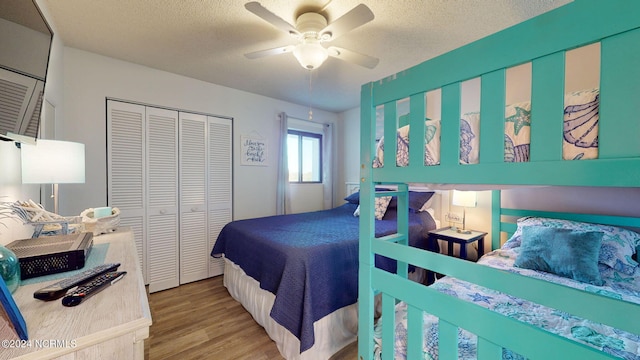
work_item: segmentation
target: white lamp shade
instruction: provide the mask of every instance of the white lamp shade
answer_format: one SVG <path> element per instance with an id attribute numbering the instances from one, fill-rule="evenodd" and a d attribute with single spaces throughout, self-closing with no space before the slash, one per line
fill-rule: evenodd
<path id="1" fill-rule="evenodd" d="M 306 39 L 303 43 L 299 44 L 294 48 L 293 53 L 297 60 L 298 60 L 302 67 L 309 70 L 318 68 L 328 57 L 328 50 L 322 46 L 319 42 Z"/>
<path id="2" fill-rule="evenodd" d="M 61 141 L 38 139 L 35 145 L 22 143 L 21 146 L 22 184 L 48 184 L 81 183 L 85 183 L 85 145 L 80 143 Z"/>
<path id="3" fill-rule="evenodd" d="M 475 191 L 463 191 L 453 190 L 452 200 L 452 204 L 456 206 L 469 207 L 475 207 L 477 202 L 477 196 Z"/>

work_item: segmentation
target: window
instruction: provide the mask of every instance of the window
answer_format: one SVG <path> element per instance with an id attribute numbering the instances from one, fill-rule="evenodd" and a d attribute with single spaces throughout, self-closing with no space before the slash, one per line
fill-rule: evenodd
<path id="1" fill-rule="evenodd" d="M 306 183 L 318 183 L 322 182 L 322 135 L 313 133 L 294 130 L 288 130 L 287 144 L 288 158 L 289 182 Z"/>

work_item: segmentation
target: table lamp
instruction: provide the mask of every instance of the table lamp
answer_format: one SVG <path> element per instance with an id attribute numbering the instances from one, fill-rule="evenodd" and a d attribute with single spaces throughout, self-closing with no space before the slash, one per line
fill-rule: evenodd
<path id="1" fill-rule="evenodd" d="M 52 140 L 38 139 L 35 145 L 22 143 L 21 147 L 22 184 L 52 184 L 53 188 L 54 213 L 58 214 L 58 184 L 69 183 L 85 183 L 85 145 L 80 143 Z"/>
<path id="2" fill-rule="evenodd" d="M 465 191 L 453 190 L 452 201 L 452 205 L 464 207 L 463 208 L 462 230 L 458 230 L 459 233 L 469 234 L 472 232 L 468 230 L 467 231 L 465 226 L 466 210 L 467 207 L 476 207 L 477 201 L 477 195 L 475 191 Z"/>

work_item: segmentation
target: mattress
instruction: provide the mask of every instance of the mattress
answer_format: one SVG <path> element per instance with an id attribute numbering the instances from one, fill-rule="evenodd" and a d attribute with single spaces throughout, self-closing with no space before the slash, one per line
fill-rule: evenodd
<path id="1" fill-rule="evenodd" d="M 444 277 L 431 286 L 438 291 L 468 301 L 510 317 L 545 329 L 551 332 L 599 349 L 604 352 L 625 359 L 640 359 L 640 337 L 636 335 L 576 317 L 567 313 L 549 308 L 488 289 L 451 277 Z M 605 286 L 596 286 L 543 272 L 518 268 L 513 265 L 518 254 L 518 249 L 498 249 L 481 258 L 478 263 L 504 270 L 538 278 L 590 292 L 601 294 L 634 303 L 640 304 L 640 267 L 636 267 L 634 273 L 630 275 L 623 274 L 610 267 L 600 265 L 600 272 Z M 438 359 L 438 320 L 434 316 L 424 313 L 423 329 L 424 333 L 423 352 L 425 359 Z M 406 359 L 407 305 L 401 302 L 396 307 L 395 321 L 396 331 L 394 359 Z M 476 336 L 460 328 L 458 335 L 459 343 L 458 350 L 460 359 L 476 359 Z M 381 359 L 382 350 L 381 343 L 382 317 L 376 324 L 375 332 L 374 351 L 375 359 Z M 503 359 L 525 359 L 519 355 L 503 349 Z"/>

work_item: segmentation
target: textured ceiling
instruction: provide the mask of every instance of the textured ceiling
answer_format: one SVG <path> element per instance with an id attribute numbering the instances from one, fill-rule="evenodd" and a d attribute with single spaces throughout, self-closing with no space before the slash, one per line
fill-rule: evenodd
<path id="1" fill-rule="evenodd" d="M 433 57 L 569 2 L 569 0 L 300 0 L 293 1 L 259 0 L 262 5 L 289 23 L 294 24 L 296 16 L 306 11 L 322 11 L 330 23 L 361 3 L 366 4 L 375 15 L 374 20 L 334 40 L 330 44 L 379 58 L 380 62 L 376 68 L 368 69 L 330 57 L 320 68 L 310 73 L 301 67 L 291 53 L 252 60 L 245 58 L 245 53 L 293 44 L 297 41 L 245 9 L 244 0 L 45 0 L 53 18 L 55 28 L 65 45 L 205 81 L 325 110 L 339 112 L 358 106 L 361 84 L 382 79 Z"/>

